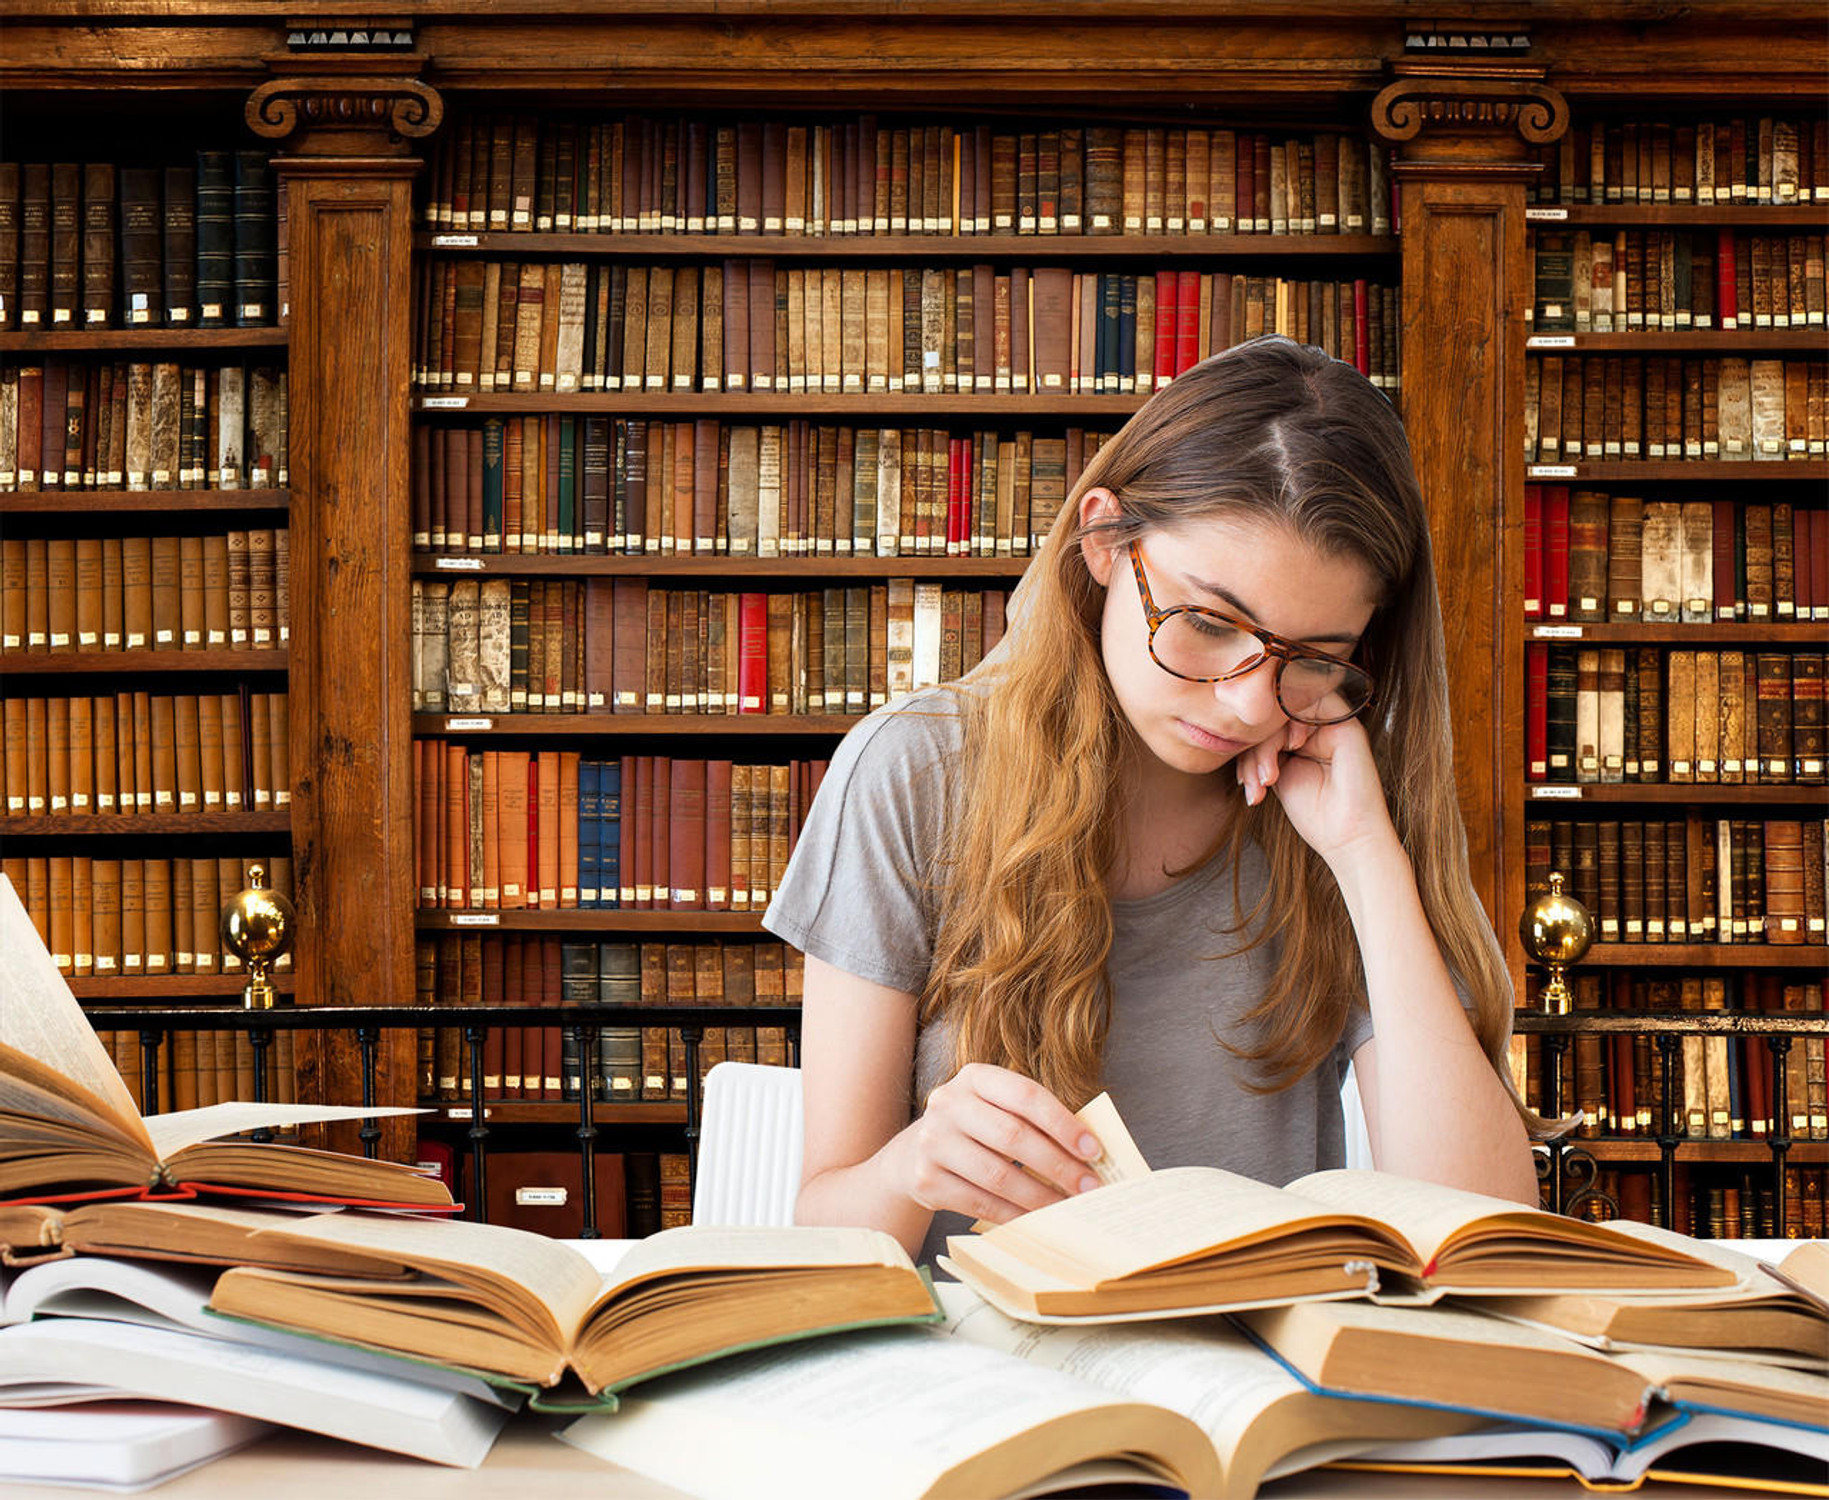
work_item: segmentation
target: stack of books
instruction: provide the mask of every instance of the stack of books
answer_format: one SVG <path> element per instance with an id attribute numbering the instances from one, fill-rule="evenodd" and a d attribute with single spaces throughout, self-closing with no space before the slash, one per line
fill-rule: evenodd
<path id="1" fill-rule="evenodd" d="M 455 1219 L 444 1186 L 405 1167 L 219 1135 L 363 1112 L 330 1107 L 228 1104 L 142 1119 L 3 876 L 0 883 L 0 1342 L 0 1479 L 144 1485 L 233 1449 L 276 1423 L 454 1466 L 477 1466 L 515 1411 L 580 1412 L 565 1441 L 694 1495 L 1032 1495 L 1111 1481 L 1156 1483 L 1194 1495 L 1252 1496 L 1262 1481 L 1329 1461 L 1489 1473 L 1575 1472 L 1593 1483 L 1748 1475 L 1762 1487 L 1829 1495 L 1829 1246 L 1801 1245 L 1780 1267 L 1647 1225 L 1599 1225 L 1379 1172 L 1323 1171 L 1280 1189 L 1210 1168 L 1149 1171 L 1112 1110 L 1082 1112 L 1106 1144 L 1107 1181 L 1096 1190 L 949 1241 L 939 1289 L 879 1230 L 684 1226 L 635 1243 L 607 1275 L 573 1247 L 524 1231 Z"/>

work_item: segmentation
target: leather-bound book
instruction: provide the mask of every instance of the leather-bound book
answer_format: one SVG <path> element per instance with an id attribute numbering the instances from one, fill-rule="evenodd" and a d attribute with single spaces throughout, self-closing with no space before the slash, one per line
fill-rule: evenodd
<path id="1" fill-rule="evenodd" d="M 107 163 L 87 163 L 81 169 L 81 316 L 77 325 L 86 328 L 107 328 L 115 313 L 115 241 L 116 237 L 115 168 Z"/>
<path id="2" fill-rule="evenodd" d="M 20 166 L 21 188 L 19 219 L 18 306 L 17 326 L 24 331 L 50 329 L 51 221 L 51 167 L 43 163 L 28 163 Z"/>
<path id="3" fill-rule="evenodd" d="M 1774 619 L 1772 506 L 1768 503 L 1748 503 L 1742 507 L 1744 537 L 1746 618 L 1751 622 L 1764 623 Z"/>
<path id="4" fill-rule="evenodd" d="M 1641 617 L 1652 622 L 1674 622 L 1682 616 L 1684 554 L 1683 508 L 1677 501 L 1652 500 L 1644 503 L 1641 534 Z"/>
<path id="5" fill-rule="evenodd" d="M 49 325 L 53 331 L 81 328 L 82 167 L 75 163 L 54 163 L 50 169 L 50 204 Z"/>
<path id="6" fill-rule="evenodd" d="M 234 321 L 240 326 L 259 326 L 277 322 L 275 241 L 276 221 L 272 173 L 266 152 L 257 150 L 234 152 L 232 200 L 233 240 L 233 289 Z"/>
<path id="7" fill-rule="evenodd" d="M 1754 457 L 1753 424 L 1753 399 L 1750 361 L 1739 357 L 1723 357 L 1720 362 L 1718 406 L 1720 458 L 1729 461 L 1749 460 Z"/>
<path id="8" fill-rule="evenodd" d="M 1756 657 L 1758 781 L 1769 783 L 1790 783 L 1793 779 L 1791 656 L 1774 652 L 1758 652 Z"/>
<path id="9" fill-rule="evenodd" d="M 1805 919 L 1805 942 L 1816 944 L 1824 943 L 1829 924 L 1829 914 L 1826 910 L 1825 875 L 1825 824 L 1824 819 L 1805 819 L 1802 824 L 1803 876 Z"/>
<path id="10" fill-rule="evenodd" d="M 1787 456 L 1785 384 L 1785 361 L 1772 359 L 1757 359 L 1749 362 L 1753 456 L 1757 460 L 1782 460 Z"/>
<path id="11" fill-rule="evenodd" d="M 1711 503 L 1711 587 L 1714 604 L 1714 618 L 1718 621 L 1731 621 L 1744 616 L 1744 600 L 1738 592 L 1735 562 L 1736 535 L 1738 531 L 1738 508 L 1733 500 L 1717 500 Z"/>
<path id="12" fill-rule="evenodd" d="M 1805 942 L 1805 919 L 1803 829 L 1801 820 L 1770 819 L 1763 825 L 1765 941 L 1771 944 L 1789 946 Z"/>
<path id="13" fill-rule="evenodd" d="M 1745 668 L 1744 654 L 1736 649 L 1719 652 L 1716 689 L 1719 754 L 1718 780 L 1726 784 L 1738 784 L 1757 779 L 1756 768 L 1748 766 L 1746 702 L 1744 692 Z"/>
<path id="14" fill-rule="evenodd" d="M 1825 731 L 1824 689 L 1825 659 L 1821 653 L 1801 652 L 1791 658 L 1792 680 L 1792 721 L 1795 780 L 1805 784 L 1822 784 L 1825 779 L 1825 765 L 1829 755 L 1829 738 Z"/>
<path id="15" fill-rule="evenodd" d="M 1678 524 L 1679 567 L 1678 596 L 1681 620 L 1687 623 L 1708 623 L 1713 617 L 1713 513 L 1711 504 L 1705 500 L 1682 502 Z"/>
<path id="16" fill-rule="evenodd" d="M 1666 760 L 1666 780 L 1672 784 L 1689 783 L 1695 781 L 1696 653 L 1692 650 L 1673 650 L 1668 655 L 1664 745 Z"/>
<path id="17" fill-rule="evenodd" d="M 1599 757 L 1598 780 L 1602 782 L 1619 782 L 1624 780 L 1626 671 L 1625 652 L 1622 648 L 1606 648 L 1599 651 L 1597 712 L 1598 720 L 1597 736 Z"/>
<path id="18" fill-rule="evenodd" d="M 1606 526 L 1608 554 L 1605 619 L 1632 620 L 1639 618 L 1642 600 L 1642 554 L 1645 505 L 1642 498 L 1614 495 L 1605 499 L 1608 508 Z"/>
<path id="19" fill-rule="evenodd" d="M 1718 653 L 1704 650 L 1695 652 L 1693 686 L 1694 702 L 1693 777 L 1697 783 L 1718 783 L 1722 741 L 1719 709 L 1720 661 Z"/>
<path id="20" fill-rule="evenodd" d="M 1606 618 L 1609 540 L 1608 531 L 1608 496 L 1598 491 L 1574 490 L 1569 501 L 1569 572 L 1568 619 L 1596 623 Z"/>

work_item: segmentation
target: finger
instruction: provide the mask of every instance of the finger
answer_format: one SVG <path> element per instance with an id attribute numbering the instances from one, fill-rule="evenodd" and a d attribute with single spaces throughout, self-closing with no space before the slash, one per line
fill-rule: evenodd
<path id="1" fill-rule="evenodd" d="M 937 1212 L 943 1211 L 960 1213 L 973 1220 L 991 1224 L 1002 1224 L 1021 1216 L 1028 1209 L 999 1197 L 954 1173 L 942 1172 L 930 1191 L 917 1200 L 922 1207 Z"/>
<path id="2" fill-rule="evenodd" d="M 959 1076 L 977 1096 L 1016 1116 L 1052 1139 L 1063 1152 L 1085 1160 L 1097 1159 L 1103 1150 L 1095 1136 L 1057 1097 L 1039 1083 L 1014 1071 L 986 1064 L 970 1064 Z"/>
<path id="3" fill-rule="evenodd" d="M 937 1165 L 992 1199 L 1010 1205 L 1017 1212 L 1026 1212 L 1059 1202 L 1072 1195 L 1019 1162 L 965 1138 L 953 1138 L 942 1145 Z"/>
<path id="4" fill-rule="evenodd" d="M 951 1120 L 964 1140 L 985 1152 L 998 1164 L 995 1171 L 963 1173 L 1006 1197 L 1038 1207 L 1021 1188 L 1005 1184 L 1007 1166 L 1018 1178 L 1031 1174 L 1047 1191 L 1070 1195 L 1097 1185 L 1083 1157 L 1064 1150 L 1056 1140 L 1017 1115 L 981 1099 L 973 1099 Z M 957 1160 L 948 1159 L 945 1163 L 955 1171 L 963 1170 Z"/>

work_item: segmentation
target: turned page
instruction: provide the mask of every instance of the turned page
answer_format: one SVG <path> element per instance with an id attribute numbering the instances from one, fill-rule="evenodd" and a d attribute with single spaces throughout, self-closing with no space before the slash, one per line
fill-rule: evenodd
<path id="1" fill-rule="evenodd" d="M 85 1112 L 77 1118 L 99 1118 L 113 1124 L 123 1135 L 151 1147 L 128 1089 L 39 936 L 8 877 L 0 873 L 0 973 L 0 1087 L 8 1077 L 22 1077 L 71 1100 Z M 15 1108 L 11 1094 L 0 1094 L 0 1108 Z M 26 1070 L 19 1055 L 40 1065 Z"/>
<path id="2" fill-rule="evenodd" d="M 163 1163 L 189 1146 L 259 1128 L 421 1113 L 421 1109 L 410 1106 L 367 1106 L 226 1102 L 194 1109 L 151 1116 L 144 1120 L 144 1128 L 155 1152 Z"/>
<path id="3" fill-rule="evenodd" d="M 1060 1372 L 1031 1367 L 991 1350 L 911 1331 L 885 1330 L 840 1339 L 782 1346 L 666 1377 L 624 1397 L 617 1413 L 583 1418 L 565 1431 L 564 1440 L 609 1461 L 701 1496 L 743 1493 L 757 1500 L 832 1500 L 867 1495 L 876 1500 L 913 1500 L 974 1454 L 1044 1423 L 1126 1404 Z"/>
<path id="4" fill-rule="evenodd" d="M 365 1251 L 468 1287 L 529 1330 L 546 1329 L 552 1350 L 566 1350 L 602 1284 L 598 1273 L 584 1257 L 555 1240 L 498 1226 L 465 1221 L 332 1213 L 316 1216 L 298 1225 L 262 1231 L 259 1237 L 282 1236 L 289 1242 Z M 388 1291 L 390 1283 L 376 1282 L 376 1292 Z M 359 1317 L 359 1305 L 352 1302 L 352 1316 Z"/>
<path id="5" fill-rule="evenodd" d="M 1022 1247 L 1023 1258 L 1057 1274 L 1105 1281 L 1212 1251 L 1247 1247 L 1301 1229 L 1361 1224 L 1386 1239 L 1375 1218 L 1355 1219 L 1352 1213 L 1215 1168 L 1185 1167 L 1152 1172 L 1148 1177 L 1120 1182 L 1037 1209 L 988 1232 L 987 1241 Z"/>
<path id="6" fill-rule="evenodd" d="M 636 1242 L 604 1279 L 598 1302 L 606 1301 L 631 1284 L 654 1277 L 698 1270 L 734 1271 L 858 1265 L 914 1268 L 896 1240 L 882 1231 L 860 1228 L 792 1226 L 690 1226 L 662 1232 Z"/>

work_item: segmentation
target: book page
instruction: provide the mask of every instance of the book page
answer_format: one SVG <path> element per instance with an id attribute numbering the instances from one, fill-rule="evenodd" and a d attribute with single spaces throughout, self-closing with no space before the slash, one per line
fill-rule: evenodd
<path id="1" fill-rule="evenodd" d="M 689 1226 L 667 1230 L 635 1242 L 618 1261 L 614 1275 L 605 1278 L 602 1296 L 606 1298 L 637 1281 L 656 1276 L 705 1269 L 729 1270 L 858 1265 L 882 1265 L 915 1269 L 897 1241 L 882 1231 L 860 1228 L 805 1226 Z"/>
<path id="2" fill-rule="evenodd" d="M 1147 1176 L 1151 1170 L 1107 1092 L 1102 1092 L 1077 1111 L 1075 1117 L 1093 1133 L 1103 1149 L 1100 1157 L 1088 1167 L 1102 1185 Z"/>
<path id="3" fill-rule="evenodd" d="M 0 972 L 0 1044 L 25 1054 L 68 1078 L 102 1116 L 133 1138 L 143 1138 L 139 1112 L 113 1062 L 52 959 L 8 877 L 0 873 Z"/>
<path id="4" fill-rule="evenodd" d="M 1766 1271 L 1773 1272 L 1787 1286 L 1805 1294 L 1820 1307 L 1829 1310 L 1829 1241 L 1808 1241 L 1787 1253 L 1775 1268 L 1766 1267 Z"/>
<path id="5" fill-rule="evenodd" d="M 1340 1224 L 1346 1216 L 1325 1204 L 1215 1168 L 1185 1167 L 1161 1171 L 1055 1202 L 988 1231 L 986 1240 L 1011 1248 L 1037 1246 L 1047 1258 L 1047 1268 L 1058 1270 L 1063 1264 L 1083 1266 L 1087 1280 L 1106 1280 L 1224 1248 L 1252 1244 L 1304 1226 Z"/>
<path id="6" fill-rule="evenodd" d="M 445 1390 L 381 1374 L 222 1341 L 181 1330 L 82 1318 L 49 1318 L 0 1330 L 0 1397 L 15 1383 L 31 1386 L 61 1380 L 89 1384 L 101 1379 L 115 1392 L 183 1402 L 252 1417 L 424 1459 L 473 1467 L 481 1462 L 509 1413 Z"/>
<path id="7" fill-rule="evenodd" d="M 548 1327 L 556 1351 L 566 1350 L 600 1289 L 600 1277 L 587 1260 L 558 1241 L 504 1227 L 466 1221 L 350 1212 L 317 1216 L 301 1224 L 262 1231 L 259 1237 L 282 1236 L 288 1241 L 370 1251 L 460 1283 L 501 1304 L 521 1310 L 526 1328 Z M 377 1290 L 386 1291 L 389 1284 L 377 1283 Z M 352 1299 L 352 1315 L 360 1308 Z"/>
<path id="8" fill-rule="evenodd" d="M 884 1330 L 761 1350 L 645 1384 L 613 1414 L 585 1417 L 562 1433 L 565 1442 L 699 1496 L 741 1494 L 757 1500 L 917 1500 L 958 1463 L 1039 1423 L 1117 1404 L 1114 1399 L 1062 1372 L 1033 1367 L 990 1349 L 909 1330 Z"/>
<path id="9" fill-rule="evenodd" d="M 168 1112 L 145 1118 L 144 1129 L 162 1164 L 186 1147 L 219 1137 L 265 1127 L 423 1113 L 425 1109 L 397 1106 L 352 1106 L 270 1103 L 226 1102 L 189 1110 Z"/>

